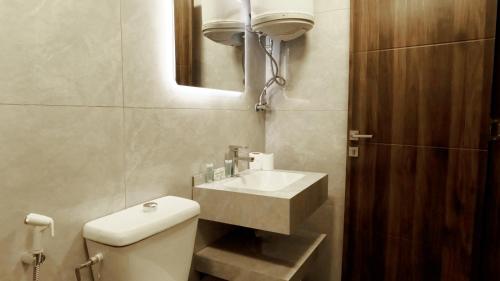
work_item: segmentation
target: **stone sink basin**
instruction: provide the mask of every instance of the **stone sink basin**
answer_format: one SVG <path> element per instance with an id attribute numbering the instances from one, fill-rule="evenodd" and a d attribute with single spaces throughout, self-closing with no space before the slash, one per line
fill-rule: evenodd
<path id="1" fill-rule="evenodd" d="M 230 188 L 243 189 L 247 189 L 261 191 L 276 191 L 284 189 L 292 184 L 297 181 L 305 177 L 305 175 L 301 173 L 296 173 L 280 171 L 255 171 L 241 174 L 240 176 L 227 181 L 223 183 L 224 186 Z"/>
<path id="2" fill-rule="evenodd" d="M 248 170 L 239 174 L 239 176 L 211 183 L 195 185 L 193 189 L 193 199 L 201 205 L 201 219 L 241 226 L 277 233 L 289 235 L 295 232 L 302 223 L 327 200 L 328 192 L 328 179 L 326 174 L 309 172 L 280 170 L 268 171 L 254 171 Z"/>

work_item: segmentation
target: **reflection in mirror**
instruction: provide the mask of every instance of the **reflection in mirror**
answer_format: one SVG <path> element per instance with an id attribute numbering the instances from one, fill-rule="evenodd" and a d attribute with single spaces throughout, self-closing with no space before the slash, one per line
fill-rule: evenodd
<path id="1" fill-rule="evenodd" d="M 245 84 L 244 79 L 244 19 L 243 6 L 241 0 L 174 0 L 175 6 L 176 74 L 177 83 L 181 85 L 217 89 L 243 92 Z"/>

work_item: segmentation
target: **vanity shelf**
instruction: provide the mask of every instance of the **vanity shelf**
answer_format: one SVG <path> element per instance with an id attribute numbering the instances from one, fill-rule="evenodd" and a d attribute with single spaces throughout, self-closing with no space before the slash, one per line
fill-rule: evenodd
<path id="1" fill-rule="evenodd" d="M 231 233 L 195 254 L 194 265 L 196 271 L 226 280 L 237 281 L 297 281 L 302 279 L 317 256 L 318 248 L 327 235 L 299 231 L 295 234 L 288 236 L 244 229 L 240 229 Z"/>

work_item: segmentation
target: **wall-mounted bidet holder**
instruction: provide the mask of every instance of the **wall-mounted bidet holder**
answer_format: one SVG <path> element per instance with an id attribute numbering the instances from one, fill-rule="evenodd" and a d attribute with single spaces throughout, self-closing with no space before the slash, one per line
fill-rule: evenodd
<path id="1" fill-rule="evenodd" d="M 39 276 L 40 265 L 45 261 L 45 257 L 42 243 L 43 235 L 44 231 L 50 228 L 52 238 L 55 235 L 54 230 L 54 221 L 52 218 L 42 215 L 30 213 L 25 218 L 24 223 L 27 225 L 33 226 L 32 238 L 32 242 L 31 249 L 27 252 L 23 254 L 21 258 L 22 262 L 29 265 L 33 265 L 33 280 L 38 280 Z"/>

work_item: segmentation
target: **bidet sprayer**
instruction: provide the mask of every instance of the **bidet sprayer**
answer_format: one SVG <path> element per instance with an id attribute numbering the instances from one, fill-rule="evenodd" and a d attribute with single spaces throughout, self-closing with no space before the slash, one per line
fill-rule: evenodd
<path id="1" fill-rule="evenodd" d="M 43 252 L 42 240 L 44 231 L 50 227 L 51 231 L 51 236 L 54 237 L 54 220 L 51 218 L 43 215 L 31 213 L 25 217 L 24 222 L 27 225 L 33 226 L 33 233 L 31 250 L 21 256 L 21 261 L 26 264 L 33 266 L 33 281 L 39 281 L 40 273 L 40 266 L 45 262 L 45 256 Z"/>
<path id="2" fill-rule="evenodd" d="M 33 231 L 33 238 L 32 247 L 30 253 L 35 254 L 42 253 L 43 251 L 42 240 L 44 231 L 50 227 L 51 231 L 51 235 L 53 238 L 55 234 L 54 231 L 54 220 L 51 218 L 43 215 L 31 213 L 25 217 L 24 223 L 28 225 L 34 226 Z"/>

